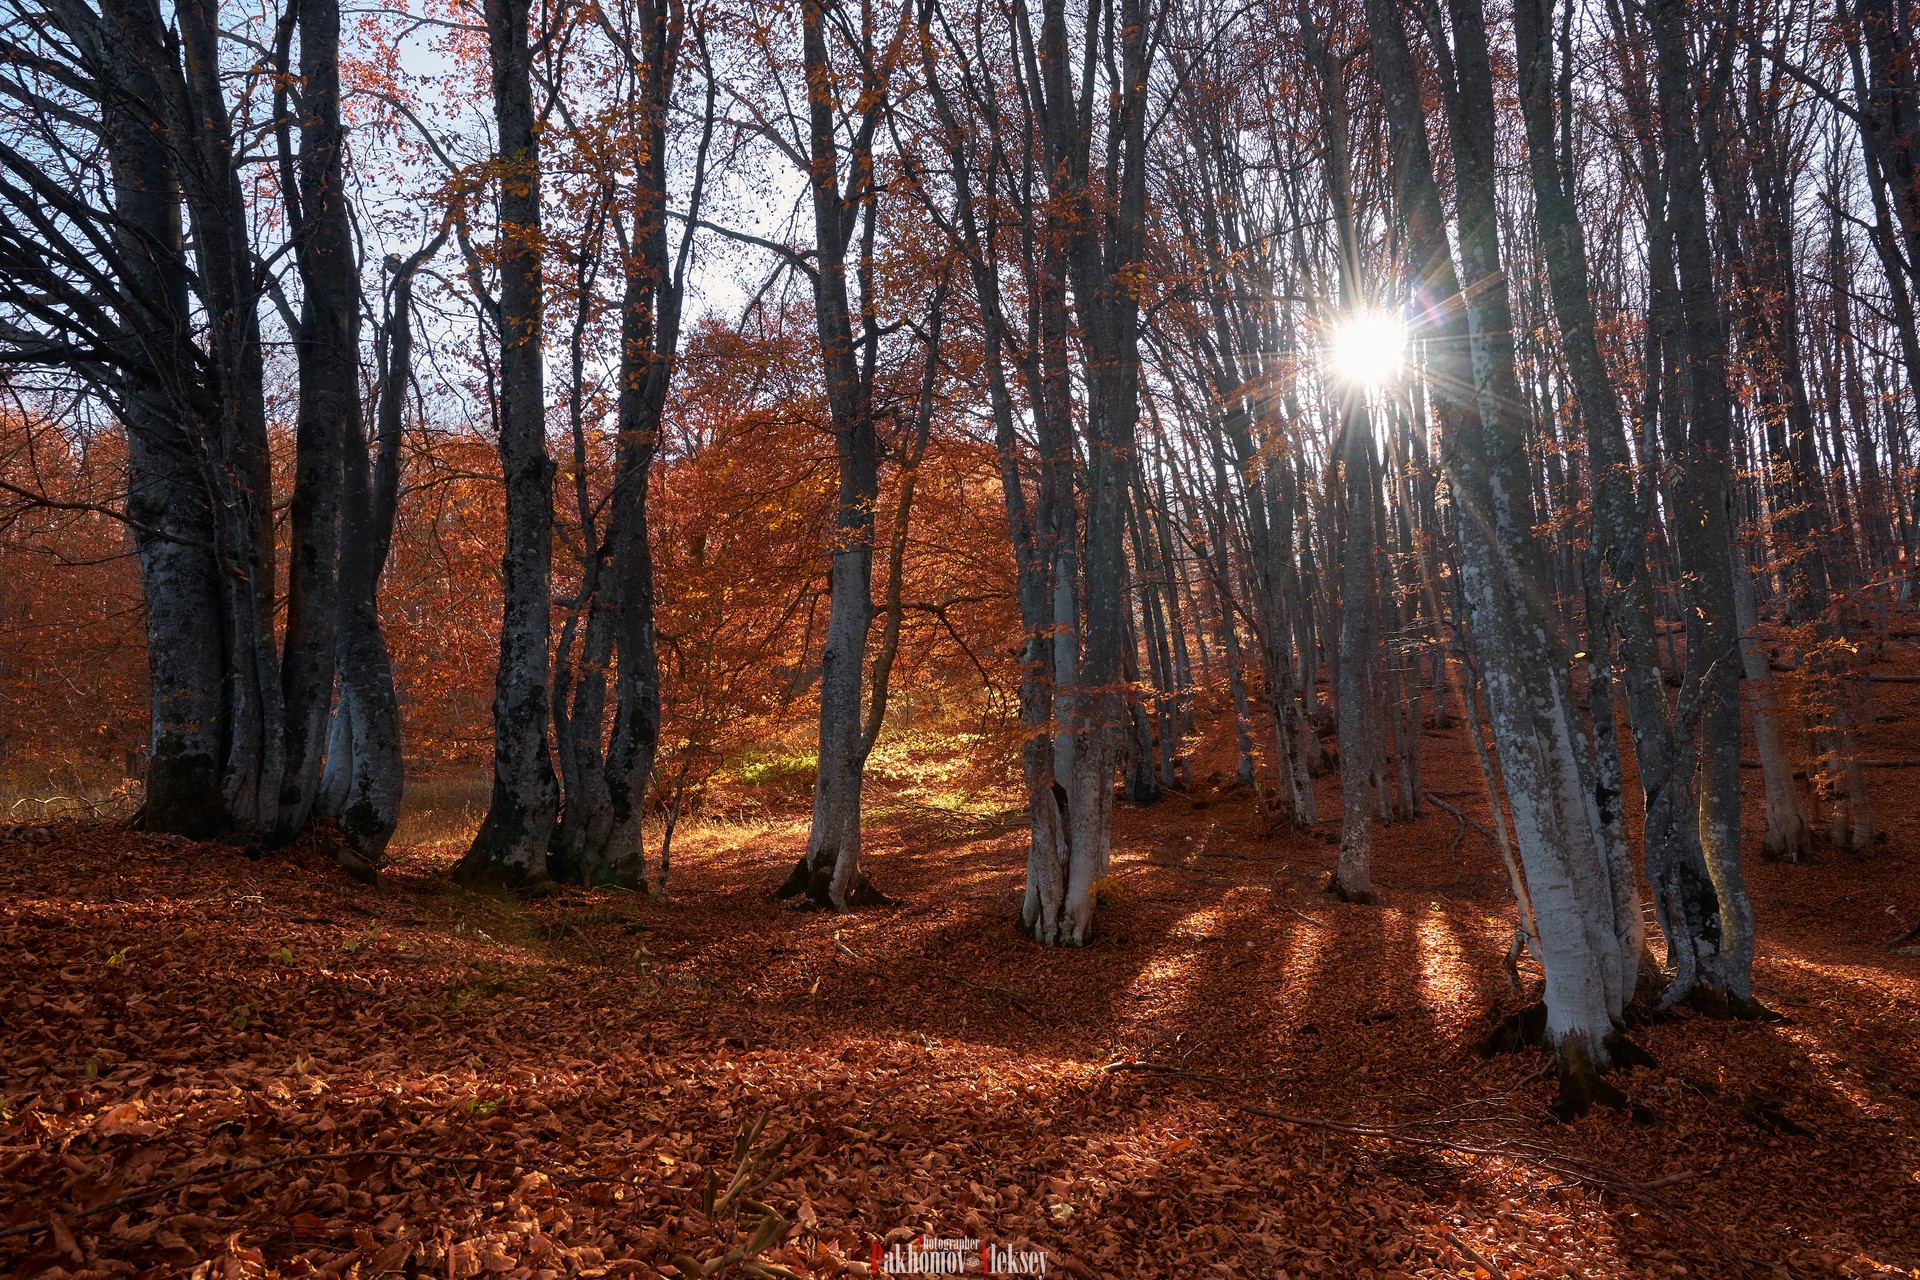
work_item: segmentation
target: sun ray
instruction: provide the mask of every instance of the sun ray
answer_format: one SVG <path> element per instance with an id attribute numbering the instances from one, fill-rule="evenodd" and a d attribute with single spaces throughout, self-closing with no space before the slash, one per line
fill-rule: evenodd
<path id="1" fill-rule="evenodd" d="M 1406 331 L 1399 317 L 1389 312 L 1371 310 L 1349 314 L 1332 328 L 1326 350 L 1328 369 L 1337 380 L 1355 388 L 1369 389 L 1383 385 L 1399 375 L 1405 364 Z"/>

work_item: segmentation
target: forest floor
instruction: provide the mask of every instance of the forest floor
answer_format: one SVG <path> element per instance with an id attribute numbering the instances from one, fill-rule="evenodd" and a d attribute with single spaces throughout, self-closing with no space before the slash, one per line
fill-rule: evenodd
<path id="1" fill-rule="evenodd" d="M 1472 1051 L 1497 1012 L 1519 1007 L 1501 968 L 1513 910 L 1492 842 L 1440 810 L 1378 833 L 1379 907 L 1339 905 L 1323 894 L 1336 822 L 1304 835 L 1263 818 L 1250 791 L 1209 784 L 1116 814 L 1113 873 L 1090 948 L 1050 952 L 1015 931 L 1026 833 L 1000 796 L 959 800 L 899 769 L 871 785 L 865 864 L 900 905 L 841 916 L 792 910 L 769 897 L 805 838 L 805 780 L 781 775 L 754 788 L 758 815 L 683 832 L 667 900 L 573 889 L 532 901 L 473 895 L 448 882 L 458 832 L 403 846 L 382 888 L 353 884 L 311 850 L 262 857 L 94 824 L 11 829 L 0 863 L 0 1275 L 642 1276 L 726 1258 L 770 1206 L 791 1226 L 755 1263 L 813 1277 L 866 1272 L 875 1239 L 897 1244 L 923 1233 L 1046 1252 L 1049 1275 L 1316 1277 L 1920 1275 L 1920 961 L 1887 945 L 1920 917 L 1920 791 L 1904 771 L 1875 774 L 1886 843 L 1870 858 L 1749 867 L 1760 926 L 1755 984 L 1781 1022 L 1661 1021 L 1633 1032 L 1659 1063 L 1617 1076 L 1638 1110 L 1554 1124 L 1544 1053 L 1482 1059 Z M 1488 807 L 1463 733 L 1426 735 L 1427 788 L 1484 823 Z M 1920 724 L 1920 685 L 1878 685 L 1869 756 L 1902 756 Z M 741 1192 L 727 1201 L 742 1124 L 765 1117 Z M 1322 813 L 1339 813 L 1333 779 L 1322 779 Z M 779 1169 L 754 1163 L 780 1137 Z"/>

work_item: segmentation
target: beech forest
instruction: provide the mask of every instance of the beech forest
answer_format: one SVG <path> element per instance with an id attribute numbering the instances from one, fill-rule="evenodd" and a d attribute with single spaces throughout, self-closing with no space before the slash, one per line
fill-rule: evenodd
<path id="1" fill-rule="evenodd" d="M 68 1279 L 802 1280 L 899 1274 L 1406 1280 L 1920 1277 L 1920 0 L 0 0 L 0 1275 Z"/>

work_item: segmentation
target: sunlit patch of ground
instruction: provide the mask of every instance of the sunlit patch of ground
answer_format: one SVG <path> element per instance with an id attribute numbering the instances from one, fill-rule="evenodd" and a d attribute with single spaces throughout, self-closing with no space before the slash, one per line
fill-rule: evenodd
<path id="1" fill-rule="evenodd" d="M 1441 813 L 1378 832 L 1379 908 L 1334 903 L 1321 890 L 1335 847 L 1256 812 L 1252 792 L 1207 784 L 1146 809 L 1122 804 L 1095 945 L 1075 952 L 1039 949 L 1015 930 L 1027 840 L 1016 793 L 981 781 L 964 741 L 919 731 L 884 738 L 869 783 L 865 865 L 900 906 L 841 917 L 777 904 L 770 895 L 804 842 L 810 765 L 783 746 L 746 760 L 679 826 L 668 898 L 569 889 L 535 901 L 464 893 L 444 878 L 485 808 L 483 780 L 417 779 L 386 888 L 356 886 L 304 849 L 250 861 L 238 851 L 65 822 L 0 876 L 0 1272 L 28 1275 L 673 1276 L 676 1253 L 702 1264 L 749 1245 L 759 1210 L 703 1207 L 710 1175 L 724 1187 L 779 1134 L 788 1145 L 750 1196 L 786 1223 L 757 1259 L 805 1275 L 860 1274 L 876 1239 L 969 1234 L 1050 1253 L 1052 1273 L 1078 1276 L 1437 1277 L 1628 1277 L 1905 1274 L 1920 1266 L 1919 960 L 1888 954 L 1883 938 L 1920 914 L 1910 799 L 1891 794 L 1881 817 L 1894 839 L 1873 861 L 1751 869 L 1762 932 L 1755 980 L 1788 1024 L 1676 1020 L 1634 1030 L 1661 1064 L 1619 1077 L 1655 1123 L 1602 1111 L 1568 1127 L 1548 1124 L 1540 1055 L 1482 1061 L 1468 1050 L 1508 991 L 1500 961 L 1513 925 L 1503 874 L 1488 841 Z M 1457 735 L 1427 739 L 1427 785 L 1486 821 L 1471 755 Z M 1476 1154 L 1261 1118 L 1239 1104 L 1482 1149 Z M 1573 1183 L 1543 1157 L 1629 1183 L 1693 1175 L 1639 1195 Z M 766 1130 L 736 1158 L 740 1126 L 764 1114 Z"/>

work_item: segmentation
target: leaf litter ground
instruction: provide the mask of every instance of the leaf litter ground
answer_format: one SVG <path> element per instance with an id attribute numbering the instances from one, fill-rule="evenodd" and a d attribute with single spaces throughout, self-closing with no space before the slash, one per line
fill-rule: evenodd
<path id="1" fill-rule="evenodd" d="M 681 843 L 669 900 L 575 889 L 531 901 L 473 895 L 448 884 L 449 850 L 402 851 L 383 888 L 355 885 L 309 849 L 265 857 L 95 825 L 61 825 L 0 847 L 0 1274 L 59 1276 L 640 1276 L 709 1263 L 708 1274 L 863 1274 L 875 1239 L 965 1235 L 1048 1254 L 1050 1273 L 1081 1277 L 1920 1276 L 1920 960 L 1886 944 L 1920 917 L 1914 799 L 1902 773 L 1881 790 L 1891 841 L 1871 859 L 1751 868 L 1761 931 L 1755 981 L 1781 1023 L 1668 1020 L 1634 1030 L 1659 1063 L 1618 1077 L 1640 1110 L 1554 1125 L 1543 1053 L 1483 1059 L 1471 1051 L 1496 1014 L 1518 1007 L 1501 967 L 1513 913 L 1491 842 L 1440 809 L 1378 833 L 1379 907 L 1340 905 L 1323 895 L 1333 824 L 1303 835 L 1259 815 L 1252 792 L 1211 783 L 1117 815 L 1114 865 L 1091 948 L 1048 952 L 1014 931 L 1026 835 L 1017 821 L 931 806 L 904 787 L 876 788 L 866 864 L 902 905 L 841 916 L 793 911 L 768 897 L 804 836 L 804 797 L 752 826 L 709 825 Z M 1428 787 L 1479 822 L 1488 810 L 1463 736 L 1426 735 Z M 702 1197 L 711 1176 L 728 1186 L 741 1127 L 758 1118 L 787 1144 L 726 1209 Z M 789 1224 L 780 1238 L 743 1255 L 761 1209 Z M 1328 778 L 1321 812 L 1340 811 Z"/>

